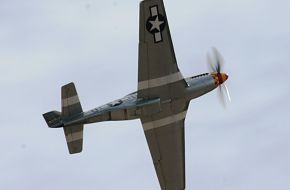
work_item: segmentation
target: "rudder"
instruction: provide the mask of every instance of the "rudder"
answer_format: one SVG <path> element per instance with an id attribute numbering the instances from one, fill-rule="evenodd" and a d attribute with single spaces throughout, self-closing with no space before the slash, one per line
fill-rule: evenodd
<path id="1" fill-rule="evenodd" d="M 50 128 L 56 128 L 63 127 L 63 125 L 61 117 L 61 113 L 57 111 L 50 111 L 52 112 L 48 112 L 44 114 L 43 115 L 43 116 L 47 124 Z"/>

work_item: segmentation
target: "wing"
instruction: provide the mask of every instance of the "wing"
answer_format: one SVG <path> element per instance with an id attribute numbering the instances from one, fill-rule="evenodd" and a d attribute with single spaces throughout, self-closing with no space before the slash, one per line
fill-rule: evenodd
<path id="1" fill-rule="evenodd" d="M 140 3 L 140 25 L 139 48 L 138 83 L 138 90 L 137 95 L 138 99 L 149 100 L 153 98 L 160 98 L 160 111 L 156 113 L 154 109 L 146 108 L 144 114 L 141 114 L 141 120 L 147 141 L 159 181 L 162 190 L 181 190 L 185 189 L 185 178 L 184 133 L 184 121 L 189 103 L 184 98 L 184 91 L 187 85 L 177 66 L 175 55 L 169 29 L 168 22 L 162 0 L 145 0 Z"/>
<path id="2" fill-rule="evenodd" d="M 158 97 L 165 99 L 179 97 L 182 95 L 184 89 L 187 85 L 183 78 L 182 74 L 179 71 L 176 60 L 172 42 L 164 5 L 162 0 L 145 0 L 140 3 L 140 15 L 139 44 L 138 77 L 138 98 L 148 99 Z"/>
<path id="3" fill-rule="evenodd" d="M 185 111 L 178 114 L 176 114 L 153 121 L 147 120 L 147 122 L 145 118 L 141 119 L 143 127 L 156 172 L 159 180 L 160 185 L 162 190 L 185 190 L 185 161 L 184 128 L 184 123 L 186 112 Z"/>

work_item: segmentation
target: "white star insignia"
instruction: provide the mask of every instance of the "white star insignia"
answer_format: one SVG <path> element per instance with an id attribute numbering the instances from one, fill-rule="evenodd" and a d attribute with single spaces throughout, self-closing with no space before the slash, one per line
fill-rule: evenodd
<path id="1" fill-rule="evenodd" d="M 160 33 L 161 28 L 160 30 L 160 26 L 165 22 L 163 21 L 159 21 L 158 15 L 155 20 L 156 21 L 149 21 L 152 25 L 151 29 L 149 30 L 152 31 L 155 29 L 157 29 Z"/>

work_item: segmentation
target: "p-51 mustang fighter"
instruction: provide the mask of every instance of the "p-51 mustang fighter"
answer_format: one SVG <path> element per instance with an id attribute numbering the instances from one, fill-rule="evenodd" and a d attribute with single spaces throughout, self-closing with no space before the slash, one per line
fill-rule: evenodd
<path id="1" fill-rule="evenodd" d="M 63 128 L 70 154 L 78 153 L 82 151 L 83 139 L 83 128 L 84 124 L 106 121 L 112 121 L 140 119 L 142 124 L 160 185 L 162 190 L 181 190 L 185 189 L 185 160 L 184 123 L 188 107 L 191 100 L 207 93 L 220 86 L 220 91 L 224 93 L 222 84 L 226 81 L 228 77 L 225 73 L 221 73 L 221 69 L 223 60 L 221 56 L 215 48 L 212 53 L 208 58 L 211 73 L 207 73 L 187 78 L 184 78 L 178 68 L 175 56 L 164 5 L 162 0 L 145 0 L 140 3 L 140 24 L 138 74 L 138 90 L 122 98 L 86 112 L 84 112 L 82 108 L 73 82 L 62 87 L 61 91 L 62 105 L 61 112 L 55 111 L 48 112 L 43 115 L 47 123 L 50 128 Z"/>

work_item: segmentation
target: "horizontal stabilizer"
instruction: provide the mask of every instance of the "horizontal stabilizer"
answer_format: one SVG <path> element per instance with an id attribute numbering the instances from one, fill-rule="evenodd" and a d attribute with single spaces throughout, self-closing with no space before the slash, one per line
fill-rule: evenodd
<path id="1" fill-rule="evenodd" d="M 83 124 L 80 124 L 76 125 L 64 127 L 64 131 L 67 143 L 67 144 L 69 151 L 70 154 L 80 153 L 82 151 L 83 141 Z"/>
<path id="2" fill-rule="evenodd" d="M 74 83 L 70 83 L 62 87 L 61 93 L 62 103 L 62 112 L 61 114 L 64 119 L 69 120 L 70 117 L 77 115 L 83 112 L 78 96 Z M 74 125 L 64 126 L 64 131 L 67 143 L 67 144 L 70 154 L 78 153 L 82 151 L 83 141 L 83 124 L 78 124 Z"/>
<path id="3" fill-rule="evenodd" d="M 74 83 L 70 83 L 62 87 L 61 91 L 62 105 L 62 117 L 66 119 L 67 118 L 78 114 L 82 112 L 83 112 L 76 89 Z"/>

